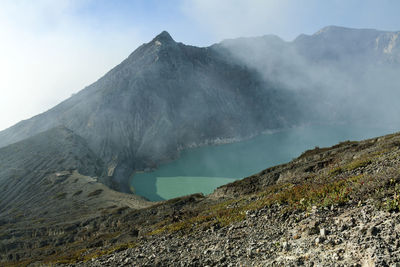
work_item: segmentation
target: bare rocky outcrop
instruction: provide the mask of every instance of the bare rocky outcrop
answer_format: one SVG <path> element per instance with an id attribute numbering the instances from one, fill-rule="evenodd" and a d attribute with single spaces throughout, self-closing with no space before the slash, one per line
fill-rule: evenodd
<path id="1" fill-rule="evenodd" d="M 125 265 L 156 266 L 214 266 L 361 266 L 397 266 L 400 262 L 400 230 L 398 226 L 400 222 L 400 215 L 379 211 L 369 204 L 364 204 L 360 207 L 324 209 L 315 209 L 312 214 L 294 214 L 289 218 L 277 217 L 274 209 L 263 209 L 253 213 L 247 213 L 245 221 L 223 228 L 197 232 L 190 236 L 183 237 L 172 235 L 157 237 L 143 238 L 137 248 L 132 248 L 73 266 L 121 266 Z"/>

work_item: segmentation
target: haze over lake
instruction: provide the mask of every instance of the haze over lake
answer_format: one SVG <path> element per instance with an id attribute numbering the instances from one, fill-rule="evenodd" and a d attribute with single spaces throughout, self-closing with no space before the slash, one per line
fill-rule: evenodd
<path id="1" fill-rule="evenodd" d="M 322 147 L 331 146 L 339 142 L 349 140 L 359 140 L 392 133 L 397 130 L 388 128 L 342 125 L 336 126 L 308 126 L 294 128 L 274 133 L 263 134 L 251 139 L 236 143 L 190 149 L 182 152 L 180 158 L 169 163 L 161 165 L 156 171 L 144 173 L 135 173 L 131 179 L 131 184 L 135 193 L 153 201 L 163 200 L 199 192 L 207 195 L 219 186 L 254 174 L 268 167 L 287 162 L 298 156 L 303 152 L 316 146 Z"/>

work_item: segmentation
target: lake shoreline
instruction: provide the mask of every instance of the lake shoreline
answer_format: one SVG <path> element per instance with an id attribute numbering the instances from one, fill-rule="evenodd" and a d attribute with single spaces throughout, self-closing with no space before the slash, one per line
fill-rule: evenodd
<path id="1" fill-rule="evenodd" d="M 161 165 L 156 169 L 149 172 L 135 171 L 130 180 L 130 184 L 135 188 L 135 193 L 153 201 L 163 200 L 158 193 L 166 195 L 165 190 L 158 187 L 169 187 L 172 193 L 171 198 L 195 193 L 180 186 L 192 177 L 228 177 L 237 180 L 257 173 L 269 167 L 288 162 L 302 153 L 317 146 L 322 147 L 332 146 L 342 141 L 365 139 L 372 136 L 377 136 L 389 133 L 394 130 L 380 127 L 358 126 L 342 124 L 344 125 L 306 125 L 271 131 L 250 138 L 235 142 L 223 144 L 219 141 L 212 145 L 199 146 L 182 150 L 176 159 Z M 210 187 L 197 192 L 206 193 L 215 188 L 210 183 Z M 176 178 L 181 176 L 181 180 Z"/>

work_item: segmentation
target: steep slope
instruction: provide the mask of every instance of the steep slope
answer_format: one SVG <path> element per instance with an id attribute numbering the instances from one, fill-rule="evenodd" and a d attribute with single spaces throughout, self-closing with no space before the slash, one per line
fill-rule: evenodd
<path id="1" fill-rule="evenodd" d="M 29 249 L 50 246 L 54 248 L 61 247 L 71 239 L 71 231 L 81 238 L 88 238 L 91 232 L 83 229 L 76 230 L 80 224 L 122 207 L 133 209 L 147 207 L 149 203 L 133 195 L 116 192 L 98 182 L 98 178 L 102 176 L 105 170 L 103 162 L 89 149 L 85 140 L 64 127 L 57 127 L 22 141 L 0 149 L 0 255 L 6 255 L 9 250 L 25 250 L 21 255 L 10 254 L 9 259 L 32 256 Z M 68 238 L 61 237 L 64 232 L 69 232 Z M 59 237 L 54 239 L 54 235 Z"/>
<path id="2" fill-rule="evenodd" d="M 57 127 L 25 140 L 0 149 L 0 188 L 2 193 L 0 197 L 0 217 L 11 219 L 18 214 L 28 218 L 36 217 L 40 218 L 46 214 L 58 217 L 58 221 L 63 221 L 61 214 L 66 214 L 68 219 L 79 218 L 86 212 L 81 206 L 78 210 L 79 203 L 83 201 L 89 209 L 97 210 L 99 206 L 107 205 L 107 198 L 99 197 L 95 199 L 85 199 L 87 191 L 100 189 L 98 196 L 108 195 L 118 195 L 97 181 L 104 173 L 104 164 L 87 146 L 86 141 L 69 130 L 63 127 Z M 146 203 L 135 196 L 120 194 L 122 198 L 130 199 L 132 207 L 136 206 L 140 207 L 140 203 Z M 99 193 L 103 191 L 108 191 L 103 194 Z"/>
<path id="3" fill-rule="evenodd" d="M 84 138 L 92 150 L 108 165 L 108 174 L 118 181 L 128 178 L 134 169 L 153 167 L 163 161 L 169 160 L 177 156 L 178 150 L 194 144 L 198 145 L 221 138 L 241 138 L 250 136 L 267 129 L 274 129 L 292 125 L 297 121 L 300 113 L 296 106 L 292 96 L 282 89 L 275 88 L 260 79 L 258 74 L 230 56 L 228 51 L 212 48 L 199 48 L 176 43 L 167 32 L 163 32 L 148 44 L 144 44 L 136 50 L 124 61 L 95 83 L 52 109 L 29 120 L 20 123 L 0 133 L 0 147 L 62 124 Z"/>

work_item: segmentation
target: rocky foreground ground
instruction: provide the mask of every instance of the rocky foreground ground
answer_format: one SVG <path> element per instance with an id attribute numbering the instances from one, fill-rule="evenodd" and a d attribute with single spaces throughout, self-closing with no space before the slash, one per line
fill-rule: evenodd
<path id="1" fill-rule="evenodd" d="M 202 205 L 207 199 L 200 200 L 189 213 L 183 205 L 179 212 L 175 211 L 170 217 L 144 230 L 132 247 L 68 266 L 302 266 L 400 266 L 400 136 L 396 134 L 360 142 L 345 142 L 328 149 L 317 148 L 307 152 L 290 163 L 269 169 L 259 174 L 218 189 L 208 199 L 214 200 Z"/>
<path id="2" fill-rule="evenodd" d="M 34 224 L 31 229 L 14 231 L 15 223 L 5 221 L 1 226 L 0 245 L 2 259 L 0 265 L 13 266 L 257 266 L 400 266 L 400 133 L 358 142 L 346 141 L 329 148 L 317 148 L 305 152 L 299 157 L 288 163 L 270 168 L 250 177 L 218 188 L 209 196 L 197 194 L 157 203 L 141 208 L 123 207 L 123 203 L 100 209 L 98 215 L 64 222 L 50 223 L 44 218 L 39 232 Z M 91 196 L 92 201 L 101 198 L 100 194 Z M 75 196 L 66 195 L 65 200 L 72 201 Z"/>
<path id="3" fill-rule="evenodd" d="M 335 207 L 331 209 L 313 209 L 310 213 L 304 212 L 297 213 L 286 216 L 275 216 L 280 207 L 267 208 L 248 213 L 244 221 L 218 229 L 212 228 L 194 233 L 188 236 L 182 236 L 178 234 L 170 234 L 159 236 L 142 237 L 137 247 L 129 249 L 77 264 L 79 266 L 251 266 L 400 266 L 400 214 L 380 211 L 370 204 L 362 204 L 353 208 L 345 207 Z"/>

